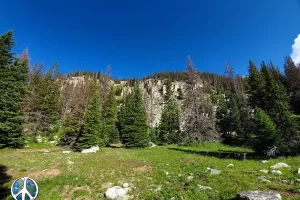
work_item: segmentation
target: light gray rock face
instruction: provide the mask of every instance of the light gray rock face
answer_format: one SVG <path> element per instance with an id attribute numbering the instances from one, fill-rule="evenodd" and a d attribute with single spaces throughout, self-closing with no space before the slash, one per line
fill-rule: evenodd
<path id="1" fill-rule="evenodd" d="M 272 192 L 254 191 L 244 191 L 237 195 L 237 200 L 281 200 L 281 195 L 278 193 Z"/>
<path id="2" fill-rule="evenodd" d="M 271 166 L 271 167 L 269 168 L 274 169 L 284 168 L 291 167 L 285 163 L 280 162 L 282 163 L 278 163 L 276 164 Z"/>
<path id="3" fill-rule="evenodd" d="M 88 149 L 84 149 L 80 152 L 83 153 L 97 153 L 95 152 L 99 151 L 99 146 L 94 146 Z"/>
<path id="4" fill-rule="evenodd" d="M 116 200 L 125 200 L 126 198 L 126 191 L 122 188 L 118 186 L 113 186 L 115 187 L 110 188 L 106 191 L 105 196 L 107 199 Z"/>

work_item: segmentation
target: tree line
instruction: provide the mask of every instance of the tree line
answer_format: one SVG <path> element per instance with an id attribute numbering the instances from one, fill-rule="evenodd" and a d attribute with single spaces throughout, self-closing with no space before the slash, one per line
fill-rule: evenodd
<path id="1" fill-rule="evenodd" d="M 161 145 L 172 144 L 188 144 L 206 141 L 220 141 L 231 145 L 248 146 L 261 153 L 266 153 L 274 147 L 284 152 L 294 152 L 299 148 L 300 140 L 299 136 L 300 92 L 300 65 L 293 62 L 288 56 L 285 60 L 284 74 L 271 63 L 262 62 L 259 69 L 251 60 L 248 67 L 249 74 L 245 77 L 236 74 L 230 63 L 225 63 L 225 73 L 221 75 L 206 73 L 200 73 L 195 67 L 190 57 L 188 57 L 186 68 L 184 72 L 163 72 L 148 76 L 143 79 L 161 80 L 166 87 L 163 92 L 162 113 L 159 123 L 154 127 L 149 126 L 145 105 L 145 98 L 143 94 L 143 80 L 135 79 L 127 80 L 126 86 L 130 88 L 126 90 L 120 85 L 113 85 L 109 66 L 106 73 L 77 71 L 72 74 L 64 75 L 58 72 L 58 62 L 46 70 L 42 64 L 36 63 L 31 67 L 27 49 L 21 56 L 15 56 L 12 51 L 14 44 L 13 33 L 10 31 L 0 36 L 0 137 L 0 148 L 11 147 L 17 148 L 24 147 L 27 141 L 36 142 L 38 136 L 58 140 L 60 145 L 79 151 L 94 146 L 108 146 L 112 144 L 121 143 L 128 148 L 141 148 L 149 146 L 150 141 Z M 179 89 L 180 97 L 175 97 L 173 84 L 176 80 L 184 83 L 184 87 Z M 114 84 L 120 84 L 120 78 Z"/>

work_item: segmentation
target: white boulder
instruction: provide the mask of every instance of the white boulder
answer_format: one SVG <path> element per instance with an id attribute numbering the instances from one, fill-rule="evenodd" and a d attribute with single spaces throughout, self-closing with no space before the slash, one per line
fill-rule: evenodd
<path id="1" fill-rule="evenodd" d="M 282 175 L 282 172 L 279 170 L 272 170 L 271 173 L 275 175 Z"/>
<path id="2" fill-rule="evenodd" d="M 126 193 L 126 191 L 122 188 L 118 186 L 113 186 L 115 187 L 110 188 L 106 191 L 105 196 L 107 199 L 116 200 L 124 200 Z"/>
<path id="3" fill-rule="evenodd" d="M 278 193 L 272 192 L 254 191 L 244 191 L 237 195 L 237 200 L 281 200 L 281 195 Z"/>
<path id="4" fill-rule="evenodd" d="M 210 171 L 212 175 L 217 175 L 221 174 L 222 171 L 221 170 L 211 169 Z"/>
<path id="5" fill-rule="evenodd" d="M 88 149 L 84 149 L 80 152 L 83 153 L 97 153 L 95 152 L 99 151 L 99 146 L 94 146 Z"/>
<path id="6" fill-rule="evenodd" d="M 274 169 L 284 168 L 291 167 L 285 163 L 279 162 L 281 163 L 278 163 L 274 165 L 273 165 L 269 168 Z"/>

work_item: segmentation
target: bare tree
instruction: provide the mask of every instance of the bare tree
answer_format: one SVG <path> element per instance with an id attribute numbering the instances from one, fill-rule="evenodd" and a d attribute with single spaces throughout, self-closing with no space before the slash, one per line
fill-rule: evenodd
<path id="1" fill-rule="evenodd" d="M 194 67 L 194 65 L 189 56 L 188 57 L 187 66 L 185 71 L 187 79 L 186 82 L 186 87 L 185 89 L 186 97 L 184 105 L 183 124 L 184 136 L 185 140 L 188 140 L 196 142 L 207 141 L 214 141 L 219 139 L 219 135 L 215 128 L 215 115 L 213 111 L 213 106 L 208 95 L 204 93 L 203 88 L 203 84 L 198 71 Z"/>

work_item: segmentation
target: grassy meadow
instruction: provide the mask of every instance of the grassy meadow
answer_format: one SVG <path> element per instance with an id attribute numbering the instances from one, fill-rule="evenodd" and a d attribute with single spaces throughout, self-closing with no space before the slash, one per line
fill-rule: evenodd
<path id="1" fill-rule="evenodd" d="M 84 154 L 72 152 L 68 154 L 63 153 L 64 149 L 59 147 L 35 146 L 25 149 L 0 149 L 0 162 L 2 191 L 0 199 L 12 199 L 4 191 L 10 187 L 14 179 L 24 176 L 32 177 L 39 185 L 38 200 L 56 200 L 65 199 L 69 200 L 90 199 L 104 199 L 104 193 L 109 187 L 120 186 L 124 183 L 129 183 L 132 189 L 128 194 L 133 199 L 171 199 L 204 200 L 233 199 L 237 193 L 246 190 L 254 190 L 275 191 L 280 193 L 284 199 L 300 199 L 300 182 L 295 181 L 300 178 L 296 171 L 300 166 L 300 157 L 273 159 L 264 164 L 259 160 L 247 160 L 221 159 L 180 150 L 213 151 L 251 152 L 251 150 L 231 147 L 213 143 L 206 143 L 201 145 L 190 147 L 168 146 L 157 146 L 152 148 L 138 149 L 108 148 L 102 148 L 97 153 L 89 154 Z M 265 169 L 270 169 L 270 166 L 279 162 L 284 162 L 292 167 L 280 169 L 284 175 L 264 174 L 258 170 Z M 212 175 L 206 171 L 207 167 L 222 170 L 221 175 Z M 265 176 L 271 182 L 260 182 L 256 177 Z M 198 185 L 209 186 L 213 190 L 201 190 Z M 234 164 L 233 168 L 227 168 L 227 164 Z M 188 176 L 193 176 L 193 179 L 188 180 Z"/>

